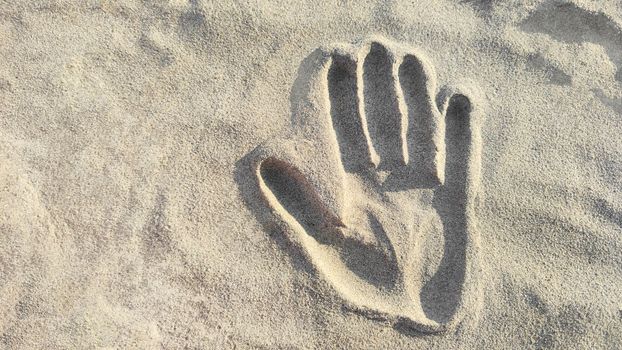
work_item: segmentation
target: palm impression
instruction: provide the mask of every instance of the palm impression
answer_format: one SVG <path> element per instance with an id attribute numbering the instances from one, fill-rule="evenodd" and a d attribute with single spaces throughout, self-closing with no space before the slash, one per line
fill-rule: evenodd
<path id="1" fill-rule="evenodd" d="M 302 251 L 319 276 L 329 282 L 348 305 L 375 319 L 379 318 L 424 332 L 438 332 L 451 328 L 475 310 L 478 301 L 477 266 L 478 233 L 476 229 L 474 207 L 478 189 L 480 163 L 479 104 L 467 88 L 444 88 L 436 97 L 435 74 L 432 66 L 419 51 L 378 40 L 372 40 L 356 46 L 343 46 L 330 50 L 318 49 L 303 62 L 297 83 L 292 92 L 293 125 L 291 134 L 265 143 L 253 152 L 253 164 L 258 186 L 276 223 Z"/>

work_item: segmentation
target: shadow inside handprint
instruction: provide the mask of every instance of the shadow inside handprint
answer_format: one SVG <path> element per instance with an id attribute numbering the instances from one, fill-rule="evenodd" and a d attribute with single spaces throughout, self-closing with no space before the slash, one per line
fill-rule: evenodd
<path id="1" fill-rule="evenodd" d="M 399 274 L 394 250 L 390 244 L 382 226 L 372 213 L 368 213 L 369 223 L 377 240 L 385 244 L 379 246 L 365 243 L 353 238 L 344 236 L 339 229 L 342 225 L 331 220 L 331 214 L 321 205 L 320 201 L 306 183 L 303 176 L 284 162 L 273 159 L 263 162 L 260 171 L 268 186 L 278 197 L 285 210 L 294 214 L 303 228 L 321 244 L 334 247 L 339 253 L 347 267 L 362 279 L 379 288 L 389 290 L 395 287 Z"/>

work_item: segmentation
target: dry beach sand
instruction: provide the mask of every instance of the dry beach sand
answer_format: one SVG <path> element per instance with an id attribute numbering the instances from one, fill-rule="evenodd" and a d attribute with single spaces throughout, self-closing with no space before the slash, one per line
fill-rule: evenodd
<path id="1" fill-rule="evenodd" d="M 622 349 L 622 4 L 617 1 L 575 0 L 464 0 L 356 2 L 214 2 L 198 0 L 124 1 L 0 1 L 0 349 Z"/>

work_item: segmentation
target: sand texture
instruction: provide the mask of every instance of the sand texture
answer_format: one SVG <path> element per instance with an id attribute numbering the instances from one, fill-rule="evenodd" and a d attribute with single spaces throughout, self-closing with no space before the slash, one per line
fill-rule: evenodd
<path id="1" fill-rule="evenodd" d="M 622 349 L 622 2 L 589 0 L 462 0 L 355 2 L 214 2 L 198 0 L 122 1 L 0 1 L 0 349 Z"/>

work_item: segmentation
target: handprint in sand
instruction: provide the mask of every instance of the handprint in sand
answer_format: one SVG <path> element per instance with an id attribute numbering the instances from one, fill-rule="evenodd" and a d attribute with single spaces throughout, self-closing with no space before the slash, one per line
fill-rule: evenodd
<path id="1" fill-rule="evenodd" d="M 479 189 L 481 105 L 473 89 L 462 87 L 444 87 L 437 95 L 434 69 L 424 55 L 416 50 L 378 39 L 329 49 L 318 49 L 302 63 L 298 80 L 292 92 L 293 125 L 291 134 L 266 142 L 252 153 L 253 175 L 272 217 L 289 239 L 300 248 L 320 278 L 325 278 L 349 306 L 371 316 L 424 332 L 438 332 L 452 328 L 476 308 L 480 296 L 478 285 L 478 233 L 475 220 L 475 204 Z"/>

